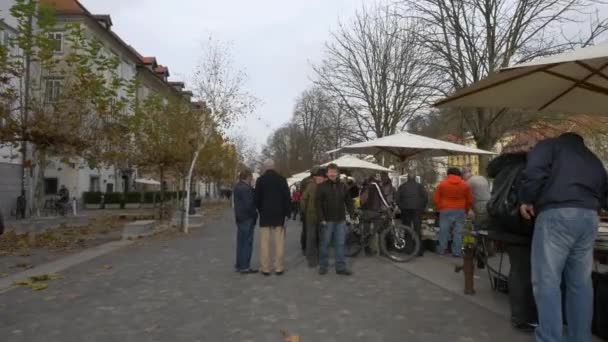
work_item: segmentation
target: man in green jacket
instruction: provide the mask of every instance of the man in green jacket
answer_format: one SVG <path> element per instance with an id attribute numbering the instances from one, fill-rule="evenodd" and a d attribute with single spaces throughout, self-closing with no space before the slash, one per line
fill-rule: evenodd
<path id="1" fill-rule="evenodd" d="M 312 181 L 308 182 L 301 199 L 301 206 L 305 224 L 306 234 L 306 246 L 305 255 L 308 262 L 308 266 L 312 268 L 317 267 L 319 263 L 319 223 L 316 205 L 316 193 L 318 185 L 326 181 L 326 173 L 325 169 L 318 167 L 311 171 Z"/>

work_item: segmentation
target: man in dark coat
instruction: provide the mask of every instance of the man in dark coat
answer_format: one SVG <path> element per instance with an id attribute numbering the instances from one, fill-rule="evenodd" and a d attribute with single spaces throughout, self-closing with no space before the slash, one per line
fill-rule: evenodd
<path id="1" fill-rule="evenodd" d="M 329 255 L 328 251 L 330 243 L 333 239 L 335 246 L 336 274 L 349 276 L 353 274 L 347 267 L 345 257 L 346 221 L 346 209 L 352 218 L 354 214 L 353 201 L 345 185 L 340 182 L 338 167 L 334 164 L 330 164 L 327 169 L 327 180 L 319 185 L 316 194 L 317 218 L 320 223 L 320 233 L 321 237 L 320 250 L 320 264 L 319 273 L 324 276 L 327 272 L 329 261 Z"/>
<path id="2" fill-rule="evenodd" d="M 411 226 L 417 233 L 422 242 L 422 216 L 428 204 L 428 194 L 423 185 L 417 182 L 414 173 L 410 172 L 405 183 L 400 186 L 398 190 L 397 203 L 400 209 L 402 223 L 407 226 Z M 419 256 L 422 256 L 424 251 L 420 247 Z"/>
<path id="3" fill-rule="evenodd" d="M 605 167 L 595 154 L 587 148 L 582 137 L 574 133 L 565 133 L 557 138 L 549 139 L 541 142 L 529 153 L 520 193 L 521 204 L 520 211 L 524 218 L 536 217 L 532 246 L 532 282 L 539 315 L 539 326 L 536 330 L 537 341 L 592 341 L 591 328 L 593 312 L 593 290 L 591 276 L 593 265 L 593 251 L 599 223 L 598 210 L 606 207 L 606 197 L 608 190 L 608 182 Z M 567 335 L 563 337 L 562 301 L 561 283 L 566 288 L 566 319 L 568 324 Z"/>
<path id="4" fill-rule="evenodd" d="M 284 262 L 285 220 L 291 215 L 291 199 L 289 187 L 285 178 L 275 171 L 274 162 L 268 159 L 264 164 L 265 173 L 257 179 L 255 193 L 256 205 L 260 215 L 260 255 L 261 271 L 263 275 L 269 276 L 272 262 L 270 255 L 270 250 L 271 236 L 274 241 L 275 249 L 274 269 L 276 275 L 282 275 L 284 272 Z"/>
<path id="5" fill-rule="evenodd" d="M 238 229 L 237 232 L 237 252 L 235 269 L 242 274 L 246 274 L 257 273 L 257 270 L 251 269 L 250 264 L 252 252 L 255 224 L 256 226 L 257 214 L 253 187 L 251 186 L 252 178 L 252 172 L 249 170 L 242 170 L 239 176 L 239 181 L 234 188 L 234 207 L 235 217 Z"/>

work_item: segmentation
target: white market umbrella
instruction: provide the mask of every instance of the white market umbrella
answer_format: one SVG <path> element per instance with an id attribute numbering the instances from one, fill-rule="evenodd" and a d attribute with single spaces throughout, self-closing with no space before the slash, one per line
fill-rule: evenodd
<path id="1" fill-rule="evenodd" d="M 384 167 L 349 155 L 346 155 L 334 160 L 321 165 L 325 167 L 332 163 L 337 165 L 339 169 L 344 170 L 353 170 L 357 169 L 381 172 L 395 172 L 392 170 Z"/>
<path id="2" fill-rule="evenodd" d="M 343 153 L 366 154 L 376 154 L 382 152 L 387 152 L 403 159 L 406 159 L 414 155 L 421 153 L 427 153 L 431 156 L 443 156 L 467 154 L 480 155 L 493 155 L 495 153 L 467 146 L 405 132 L 396 134 L 365 142 L 358 143 L 346 146 L 336 150 L 330 151 L 328 153 L 340 152 Z"/>
<path id="3" fill-rule="evenodd" d="M 544 112 L 559 112 L 575 114 L 608 114 L 608 68 L 608 42 L 593 46 L 576 49 L 572 51 L 543 58 L 531 62 L 520 64 L 505 68 L 470 86 L 459 90 L 449 97 L 436 103 L 437 107 L 453 107 L 468 108 L 481 107 L 502 109 L 511 108 Z"/>
<path id="4" fill-rule="evenodd" d="M 290 187 L 297 183 L 298 183 L 302 181 L 306 178 L 310 176 L 310 172 L 309 171 L 305 171 L 300 173 L 292 175 L 291 177 L 287 178 L 287 182 Z"/>
<path id="5" fill-rule="evenodd" d="M 135 180 L 135 183 L 141 184 L 152 185 L 160 185 L 160 182 L 157 181 L 153 179 L 149 178 L 139 178 Z"/>

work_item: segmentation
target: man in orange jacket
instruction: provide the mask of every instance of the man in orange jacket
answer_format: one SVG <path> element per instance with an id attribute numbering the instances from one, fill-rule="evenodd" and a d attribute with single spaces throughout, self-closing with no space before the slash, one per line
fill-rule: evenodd
<path id="1" fill-rule="evenodd" d="M 463 179 L 460 170 L 456 168 L 449 168 L 447 172 L 447 178 L 439 184 L 434 195 L 434 199 L 437 211 L 440 213 L 439 223 L 440 227 L 439 238 L 439 254 L 443 255 L 447 249 L 451 230 L 453 229 L 452 254 L 455 257 L 461 257 L 462 239 L 462 233 L 467 214 L 471 209 L 473 202 L 473 197 L 471 189 Z"/>

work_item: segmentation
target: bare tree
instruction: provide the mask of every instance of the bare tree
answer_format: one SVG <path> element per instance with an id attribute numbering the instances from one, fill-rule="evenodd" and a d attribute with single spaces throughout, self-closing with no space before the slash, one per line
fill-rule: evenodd
<path id="1" fill-rule="evenodd" d="M 427 84 L 432 78 L 423 52 L 418 49 L 417 35 L 412 33 L 418 29 L 414 21 L 404 21 L 390 14 L 390 8 L 377 6 L 360 10 L 351 22 L 340 24 L 338 30 L 332 33 L 332 39 L 325 46 L 325 57 L 321 64 L 314 66 L 317 78 L 316 83 L 336 99 L 341 107 L 356 125 L 356 130 L 360 139 L 386 136 L 404 129 L 408 123 L 425 106 L 432 95 Z"/>
<path id="2" fill-rule="evenodd" d="M 247 75 L 245 71 L 237 68 L 234 62 L 229 44 L 209 36 L 203 47 L 203 54 L 195 71 L 193 83 L 195 88 L 195 95 L 204 102 L 211 111 L 212 118 L 223 129 L 229 128 L 234 122 L 252 113 L 259 103 L 258 99 L 246 90 Z"/>
<path id="3" fill-rule="evenodd" d="M 238 120 L 252 113 L 258 104 L 258 100 L 244 88 L 247 78 L 246 72 L 235 67 L 230 49 L 228 45 L 210 36 L 207 42 L 203 47 L 203 54 L 194 75 L 193 82 L 198 99 L 204 102 L 204 110 L 209 117 L 208 125 L 203 125 L 199 131 L 203 134 L 198 135 L 193 143 L 195 147 L 185 182 L 186 194 L 184 201 L 184 211 L 182 224 L 184 231 L 188 233 L 188 212 L 190 204 L 190 194 L 192 175 L 201 151 L 206 147 L 212 135 L 208 127 L 214 126 L 222 134 Z"/>
<path id="4" fill-rule="evenodd" d="M 445 96 L 460 88 L 465 87 L 506 66 L 593 43 L 607 28 L 607 21 L 592 14 L 603 1 L 597 0 L 474 0 L 463 1 L 442 0 L 399 0 L 395 15 L 408 22 L 415 20 L 420 24 L 414 33 L 419 37 L 420 48 L 431 54 L 429 60 L 435 75 L 443 78 L 436 90 Z M 507 133 L 530 125 L 541 118 L 538 114 L 499 110 L 488 110 L 479 108 L 471 111 L 447 112 L 443 120 L 460 123 L 463 130 L 473 135 L 479 148 L 490 149 Z M 578 29 L 581 25 L 590 30 L 582 34 Z M 482 158 L 482 170 L 488 159 Z"/>

